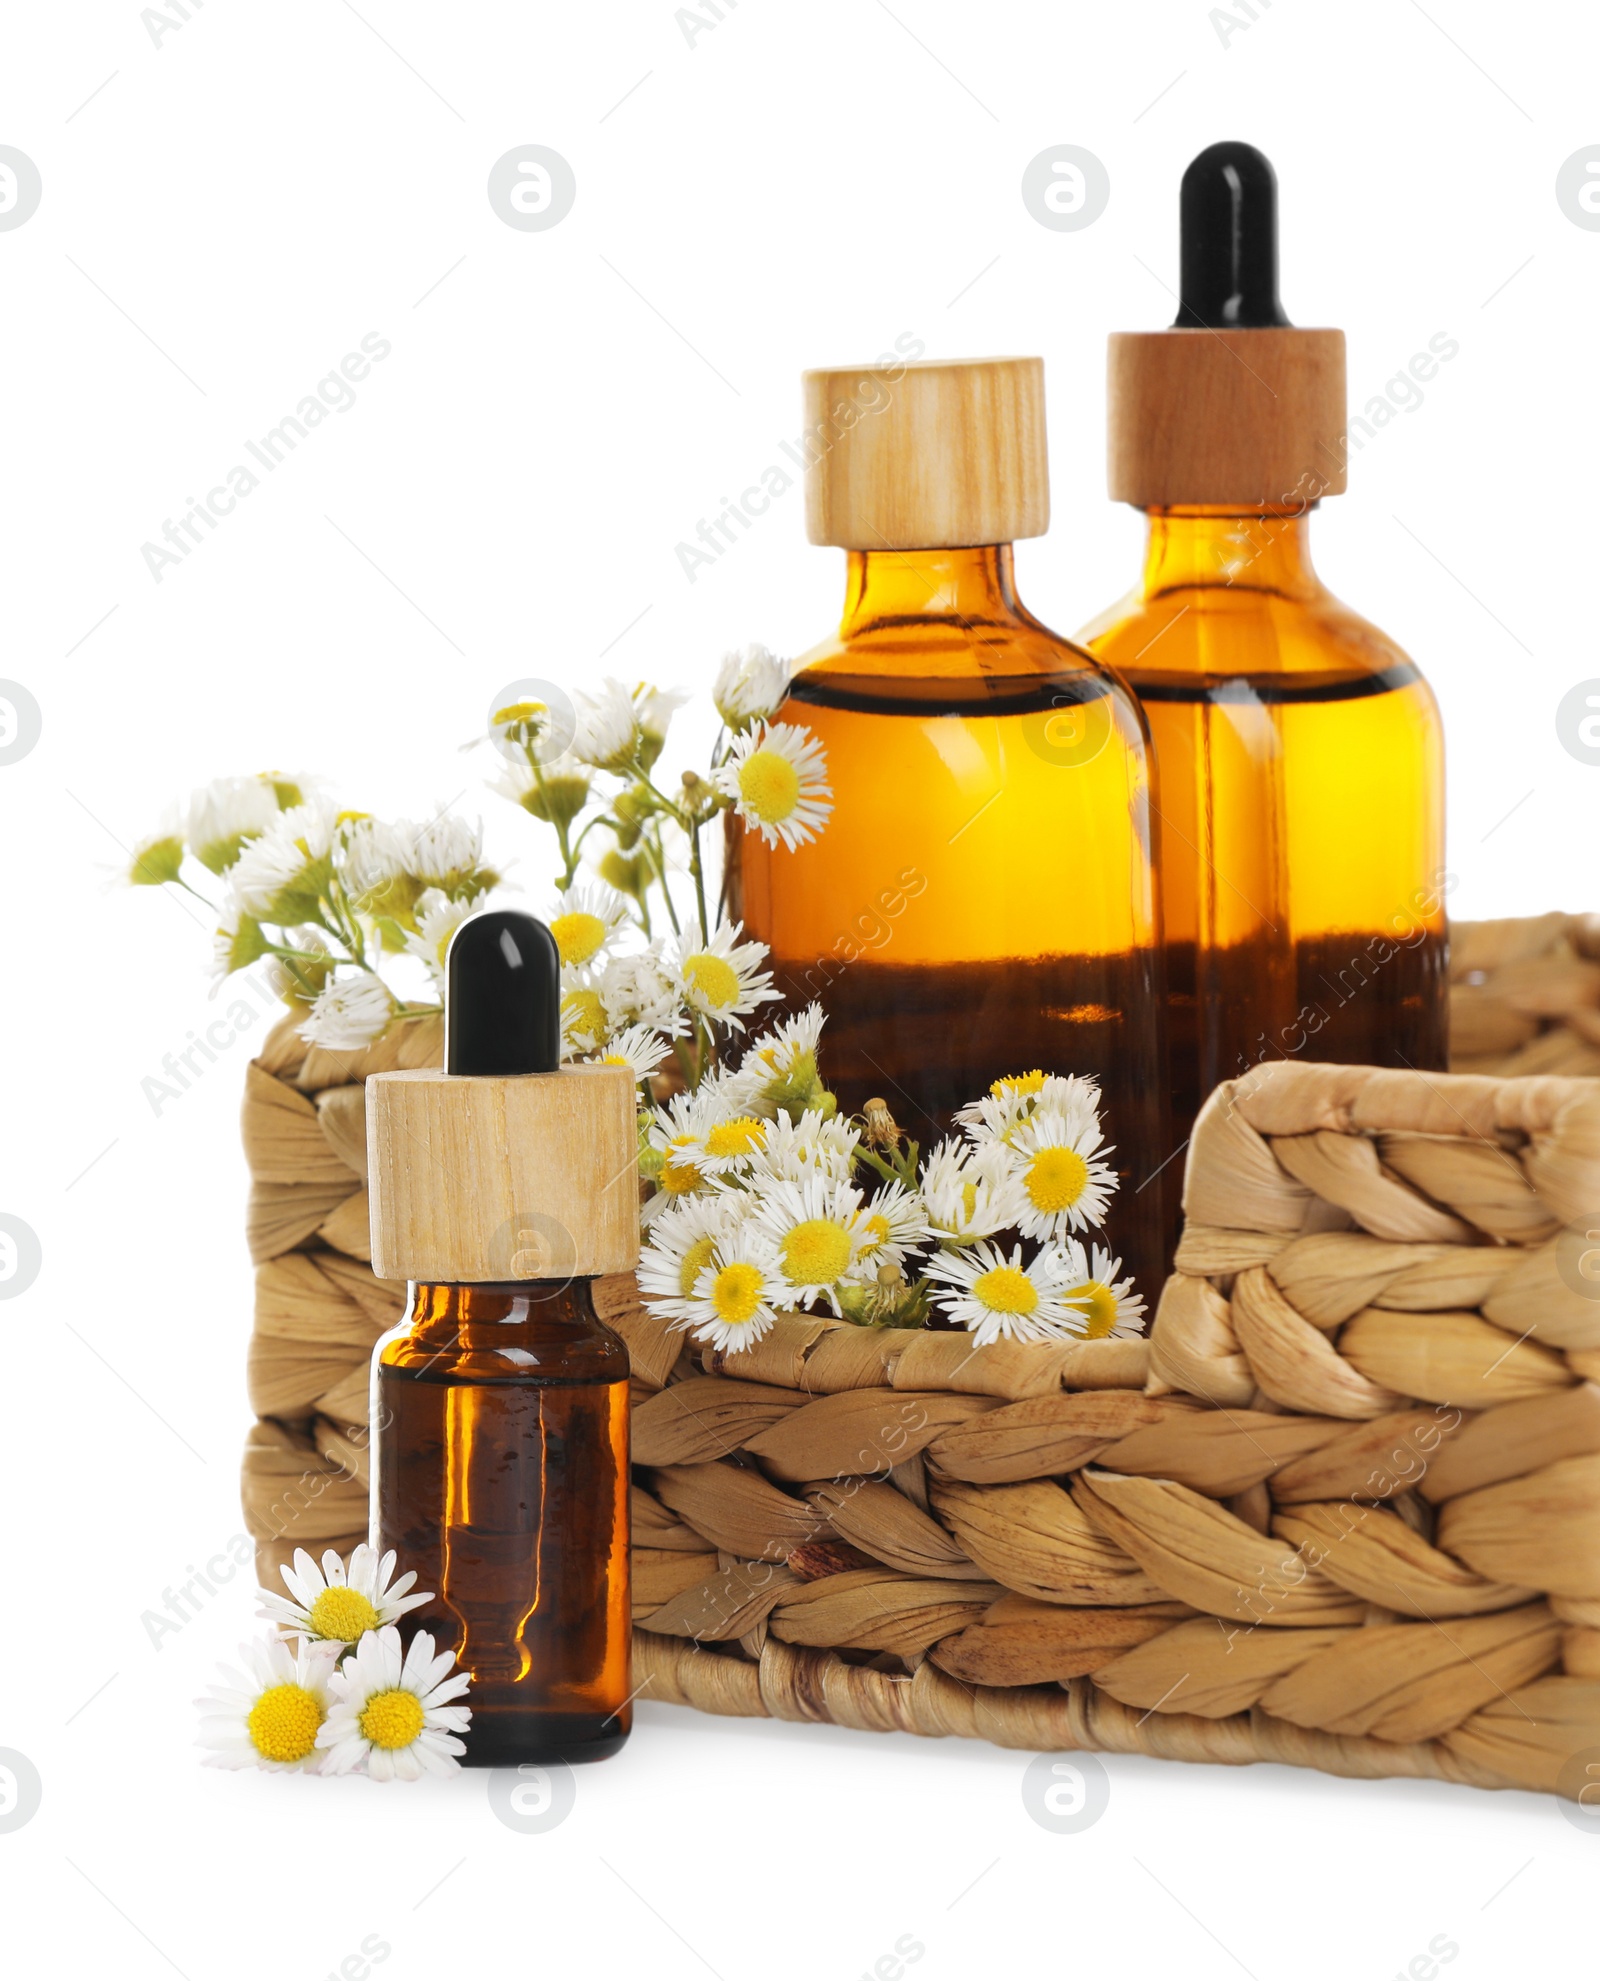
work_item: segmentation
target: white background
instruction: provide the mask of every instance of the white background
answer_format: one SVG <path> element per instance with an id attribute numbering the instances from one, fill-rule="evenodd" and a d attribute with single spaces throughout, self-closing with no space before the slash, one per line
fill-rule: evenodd
<path id="1" fill-rule="evenodd" d="M 910 1934 L 925 1976 L 1179 1969 L 1188 1976 L 1390 1976 L 1447 1935 L 1463 1975 L 1550 1972 L 1577 1953 L 1600 1847 L 1535 1796 L 1110 1759 L 1110 1811 L 1085 1835 L 1050 1835 L 1022 1807 L 1024 1754 L 645 1710 L 625 1757 L 582 1773 L 574 1814 L 547 1837 L 518 1836 L 493 1818 L 481 1774 L 418 1790 L 201 1771 L 189 1701 L 252 1622 L 243 1576 L 155 1650 L 140 1617 L 235 1534 L 250 1290 L 235 1121 L 245 1044 L 157 1117 L 139 1085 L 207 1017 L 205 917 L 111 883 L 124 846 L 200 780 L 269 766 L 322 772 L 348 804 L 413 813 L 457 797 L 537 893 L 537 829 L 481 788 L 482 758 L 461 754 L 503 681 L 618 673 L 701 687 L 725 646 L 758 638 L 791 653 L 825 634 L 840 602 L 843 554 L 806 546 L 798 488 L 691 586 L 673 550 L 798 430 L 801 365 L 871 358 L 909 330 L 935 355 L 1045 354 L 1056 523 L 1017 559 L 1025 599 L 1069 632 L 1134 580 L 1141 526 L 1103 499 L 1103 336 L 1171 320 L 1178 175 L 1204 143 L 1248 137 L 1275 159 L 1284 210 L 1283 295 L 1296 322 L 1345 326 L 1357 406 L 1443 330 L 1461 353 L 1361 454 L 1313 529 L 1328 580 L 1420 661 L 1445 711 L 1457 914 L 1596 907 L 1594 777 L 1557 745 L 1556 702 L 1593 672 L 1594 301 L 1600 239 L 1563 216 L 1553 190 L 1561 161 L 1599 139 L 1596 18 L 1580 7 L 1238 0 L 1231 30 L 1196 0 L 1117 6 L 746 0 L 691 37 L 665 0 L 534 6 L 212 0 L 156 42 L 133 0 L 13 10 L 0 75 L 0 137 L 39 164 L 43 204 L 1 242 L 6 656 L 44 709 L 43 741 L 0 775 L 7 948 L 1 1206 L 41 1234 L 44 1272 L 0 1317 L 8 1383 L 0 1459 L 0 1745 L 29 1755 L 45 1781 L 40 1814 L 0 1842 L 0 1942 L 19 1973 L 321 1977 L 379 1934 L 391 1974 L 641 1968 L 656 1976 L 858 1976 Z M 158 586 L 139 550 L 374 330 L 393 345 L 358 393 Z M 556 147 L 577 173 L 576 207 L 553 231 L 514 232 L 488 206 L 490 164 L 525 141 Z M 1083 232 L 1047 232 L 1021 203 L 1024 165 L 1059 142 L 1090 148 L 1110 172 L 1110 207 Z"/>

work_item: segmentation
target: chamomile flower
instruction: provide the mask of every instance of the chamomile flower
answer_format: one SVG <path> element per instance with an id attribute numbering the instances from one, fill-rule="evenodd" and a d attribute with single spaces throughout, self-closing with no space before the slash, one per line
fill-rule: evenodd
<path id="1" fill-rule="evenodd" d="M 1071 1283 L 1064 1297 L 1084 1318 L 1084 1325 L 1075 1331 L 1087 1339 L 1140 1337 L 1144 1331 L 1146 1301 L 1134 1291 L 1133 1277 L 1118 1279 L 1123 1263 L 1100 1244 L 1093 1244 L 1087 1258 L 1080 1242 L 1069 1238 L 1062 1249 L 1071 1263 Z"/>
<path id="2" fill-rule="evenodd" d="M 626 902 L 608 886 L 581 886 L 567 889 L 558 899 L 555 913 L 546 919 L 557 946 L 561 964 L 566 969 L 593 966 L 629 919 Z"/>
<path id="3" fill-rule="evenodd" d="M 639 758 L 646 769 L 650 768 L 659 756 L 664 745 L 672 716 L 689 700 L 688 694 L 681 690 L 661 690 L 648 683 L 639 683 L 633 690 L 632 699 L 642 742 Z"/>
<path id="4" fill-rule="evenodd" d="M 333 1703 L 332 1685 L 339 1648 L 333 1643 L 303 1642 L 296 1648 L 275 1634 L 239 1646 L 244 1670 L 223 1664 L 208 1694 L 195 1702 L 202 1714 L 199 1744 L 206 1749 L 203 1765 L 234 1769 L 252 1767 L 275 1772 L 322 1772 L 323 1758 L 316 1745 Z"/>
<path id="5" fill-rule="evenodd" d="M 573 824 L 589 800 L 593 773 L 590 767 L 568 752 L 558 755 L 543 763 L 509 762 L 490 787 L 544 822 L 563 826 Z"/>
<path id="6" fill-rule="evenodd" d="M 849 1181 L 860 1132 L 848 1121 L 836 1117 L 826 1119 L 820 1110 L 811 1109 L 794 1118 L 782 1114 L 767 1124 L 767 1131 L 752 1166 L 755 1176 L 800 1182 L 812 1176 Z"/>
<path id="7" fill-rule="evenodd" d="M 246 844 L 233 869 L 234 891 L 242 907 L 257 918 L 287 926 L 314 916 L 319 898 L 330 882 L 334 819 L 328 811 L 315 804 L 302 804 L 278 813 L 264 831 Z"/>
<path id="8" fill-rule="evenodd" d="M 481 894 L 496 878 L 482 867 L 482 828 L 447 813 L 440 813 L 423 823 L 399 820 L 394 829 L 401 843 L 404 872 L 423 887 L 436 887 L 451 897 Z"/>
<path id="9" fill-rule="evenodd" d="M 741 942 L 742 925 L 722 923 L 707 942 L 696 932 L 686 931 L 677 941 L 668 963 L 681 1000 L 707 1018 L 744 1031 L 744 1018 L 762 1003 L 779 1000 L 782 994 L 771 988 L 771 976 L 758 967 L 768 954 L 765 945 L 757 941 Z"/>
<path id="10" fill-rule="evenodd" d="M 709 1121 L 694 1144 L 690 1158 L 705 1176 L 720 1177 L 748 1170 L 763 1150 L 772 1125 L 759 1116 L 734 1112 Z"/>
<path id="11" fill-rule="evenodd" d="M 355 1643 L 364 1633 L 398 1622 L 401 1617 L 432 1600 L 432 1593 L 410 1594 L 417 1577 L 412 1571 L 392 1580 L 397 1557 L 392 1549 L 381 1556 L 369 1545 L 361 1542 L 352 1552 L 347 1566 L 333 1549 L 325 1552 L 320 1566 L 306 1549 L 296 1549 L 292 1568 L 284 1564 L 279 1571 L 289 1592 L 287 1597 L 265 1589 L 258 1590 L 261 1618 L 275 1623 L 285 1635 L 340 1645 Z"/>
<path id="12" fill-rule="evenodd" d="M 542 748 L 557 736 L 560 726 L 559 719 L 545 700 L 535 697 L 527 697 L 506 704 L 494 710 L 490 718 L 488 740 L 509 757 L 512 752 L 542 754 Z"/>
<path id="13" fill-rule="evenodd" d="M 974 1147 L 948 1138 L 924 1161 L 921 1183 L 930 1234 L 944 1244 L 961 1244 L 993 1235 L 1017 1223 L 1021 1208 L 1020 1192 L 1004 1147 L 996 1143 Z"/>
<path id="14" fill-rule="evenodd" d="M 246 843 L 266 831 L 281 811 L 279 792 L 269 777 L 235 777 L 216 780 L 192 793 L 187 812 L 186 839 L 195 856 L 212 873 L 221 876 L 237 862 Z"/>
<path id="15" fill-rule="evenodd" d="M 653 1159 L 650 1166 L 659 1193 L 644 1206 L 647 1221 L 660 1213 L 668 1203 L 693 1195 L 709 1186 L 709 1177 L 699 1160 L 705 1136 L 720 1114 L 709 1095 L 703 1092 L 674 1094 L 665 1104 L 656 1107 L 646 1133 L 646 1146 Z"/>
<path id="16" fill-rule="evenodd" d="M 734 801 L 734 807 L 745 827 L 758 831 L 770 846 L 782 843 L 791 850 L 815 838 L 825 826 L 833 808 L 824 750 L 811 731 L 794 724 L 766 722 L 735 739 L 725 761 L 713 775 L 716 788 Z"/>
<path id="17" fill-rule="evenodd" d="M 836 1178 L 813 1176 L 803 1181 L 771 1180 L 759 1188 L 749 1224 L 772 1241 L 788 1301 L 801 1304 L 825 1298 L 836 1315 L 840 1312 L 838 1290 L 847 1283 L 868 1240 L 861 1217 L 861 1192 Z"/>
<path id="18" fill-rule="evenodd" d="M 1066 1236 L 1068 1232 L 1102 1224 L 1111 1197 L 1117 1186 L 1117 1175 L 1096 1153 L 1101 1152 L 1101 1132 L 1097 1120 L 1052 1112 L 1038 1112 L 1013 1131 L 1006 1143 L 994 1145 L 1006 1150 L 1022 1201 L 1021 1215 L 1013 1220 L 1024 1236 L 1040 1239 Z"/>
<path id="19" fill-rule="evenodd" d="M 824 1092 L 818 1069 L 818 1044 L 825 1019 L 821 1004 L 814 1002 L 750 1042 L 737 1071 L 759 1112 L 793 1114 L 816 1104 Z"/>
<path id="20" fill-rule="evenodd" d="M 874 1277 L 886 1266 L 902 1267 L 910 1254 L 926 1241 L 929 1234 L 926 1208 L 919 1193 L 910 1190 L 897 1179 L 881 1187 L 863 1208 L 860 1224 L 864 1240 L 856 1269 L 865 1276 Z"/>
<path id="21" fill-rule="evenodd" d="M 595 1063 L 626 1066 L 636 1084 L 645 1084 L 659 1068 L 670 1042 L 658 1031 L 646 1025 L 632 1025 L 617 1033 L 598 1051 L 591 1053 L 590 1057 Z"/>
<path id="22" fill-rule="evenodd" d="M 727 728 L 736 735 L 744 733 L 753 723 L 773 716 L 787 695 L 793 664 L 773 655 L 764 645 L 752 644 L 740 650 L 731 651 L 723 656 L 713 687 L 713 701 Z"/>
<path id="23" fill-rule="evenodd" d="M 420 1630 L 403 1653 L 398 1629 L 386 1626 L 363 1635 L 333 1681 L 333 1704 L 317 1736 L 317 1746 L 326 1752 L 322 1772 L 338 1776 L 362 1768 L 375 1780 L 418 1779 L 424 1774 L 445 1775 L 455 1772 L 466 1746 L 457 1736 L 469 1729 L 471 1709 L 454 1703 L 469 1689 L 469 1675 L 455 1670 L 454 1652 L 435 1654 L 432 1634 Z"/>
<path id="24" fill-rule="evenodd" d="M 1101 1098 L 1098 1086 L 1092 1081 L 1078 1076 L 1047 1075 L 1036 1069 L 1029 1073 L 1002 1077 L 992 1083 L 989 1093 L 959 1110 L 954 1118 L 973 1140 L 1009 1139 L 1014 1130 L 1038 1113 L 1053 1113 L 1077 1121 L 1095 1121 Z"/>
<path id="25" fill-rule="evenodd" d="M 618 773 L 630 772 L 639 756 L 642 738 L 636 707 L 628 690 L 616 679 L 606 678 L 598 695 L 575 694 L 576 727 L 570 753 L 585 765 Z"/>
<path id="26" fill-rule="evenodd" d="M 608 1031 L 637 1023 L 649 1024 L 675 1038 L 687 1030 L 676 983 L 663 964 L 661 944 L 657 941 L 642 950 L 610 958 L 593 984 Z"/>
<path id="27" fill-rule="evenodd" d="M 436 984 L 443 986 L 448 945 L 457 928 L 475 911 L 477 904 L 467 900 L 452 900 L 438 888 L 424 889 L 416 902 L 417 929 L 404 935 L 404 950 L 424 963 Z"/>
<path id="28" fill-rule="evenodd" d="M 396 1011 L 395 998 L 380 977 L 366 970 L 333 980 L 317 996 L 306 1019 L 299 1028 L 299 1036 L 309 1044 L 333 1051 L 358 1051 L 374 1043 L 387 1028 Z"/>
<path id="29" fill-rule="evenodd" d="M 693 1339 L 725 1352 L 746 1348 L 764 1336 L 792 1295 L 777 1267 L 777 1256 L 769 1239 L 750 1222 L 743 1222 L 719 1236 L 686 1301 L 680 1326 L 686 1328 Z"/>
<path id="30" fill-rule="evenodd" d="M 185 855 L 183 836 L 174 813 L 169 813 L 155 830 L 136 843 L 123 871 L 123 877 L 128 884 L 136 886 L 156 886 L 178 881 Z"/>
<path id="31" fill-rule="evenodd" d="M 642 1248 L 636 1274 L 641 1296 L 659 1315 L 679 1322 L 691 1318 L 690 1298 L 702 1271 L 710 1263 L 719 1241 L 729 1237 L 745 1215 L 748 1199 L 740 1192 L 714 1191 L 684 1198 L 669 1206 L 650 1226 L 648 1239 Z"/>
<path id="32" fill-rule="evenodd" d="M 268 953 L 268 938 L 254 918 L 244 913 L 237 902 L 230 899 L 224 904 L 218 926 L 213 935 L 213 978 L 218 985 L 238 970 L 245 968 Z"/>
<path id="33" fill-rule="evenodd" d="M 1060 1247 L 1044 1246 L 1030 1265 L 1024 1266 L 1022 1245 L 1015 1246 L 1009 1258 L 993 1241 L 982 1241 L 971 1249 L 937 1254 L 926 1265 L 927 1276 L 951 1290 L 934 1292 L 933 1299 L 948 1317 L 969 1329 L 979 1347 L 1003 1339 L 1034 1342 L 1072 1335 L 1080 1315 L 1063 1295 L 1075 1265 Z"/>
<path id="34" fill-rule="evenodd" d="M 396 826 L 366 815 L 343 820 L 339 830 L 342 874 L 347 894 L 365 911 L 384 903 L 396 883 L 407 878 L 405 841 Z"/>

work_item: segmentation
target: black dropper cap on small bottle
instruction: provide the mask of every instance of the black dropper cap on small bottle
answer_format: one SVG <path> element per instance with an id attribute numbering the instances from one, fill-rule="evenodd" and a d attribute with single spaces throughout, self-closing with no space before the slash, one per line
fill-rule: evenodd
<path id="1" fill-rule="evenodd" d="M 560 966 L 557 945 L 549 929 L 532 915 L 516 910 L 490 910 L 471 917 L 457 928 L 447 951 L 445 1071 L 452 1075 L 512 1075 L 556 1072 L 560 1065 Z"/>
<path id="2" fill-rule="evenodd" d="M 1194 158 L 1183 175 L 1180 196 L 1180 306 L 1173 328 L 1225 329 L 1290 327 L 1278 296 L 1277 183 L 1270 161 L 1257 148 L 1239 141 L 1223 141 L 1208 147 Z"/>

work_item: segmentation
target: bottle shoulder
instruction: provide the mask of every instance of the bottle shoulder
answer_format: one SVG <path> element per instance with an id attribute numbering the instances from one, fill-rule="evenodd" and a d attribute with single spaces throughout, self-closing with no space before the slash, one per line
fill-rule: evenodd
<path id="1" fill-rule="evenodd" d="M 1109 697 L 1137 724 L 1137 703 L 1112 663 L 1019 610 L 1015 615 L 953 624 L 947 621 L 881 621 L 848 636 L 833 636 L 807 651 L 796 664 L 786 714 L 805 722 L 807 708 L 834 708 L 880 713 L 1023 715 Z"/>
<path id="2" fill-rule="evenodd" d="M 1078 636 L 1103 661 L 1122 672 L 1137 689 L 1162 679 L 1192 677 L 1229 678 L 1288 675 L 1337 680 L 1392 676 L 1392 685 L 1426 685 L 1416 664 L 1398 642 L 1322 587 L 1291 595 L 1261 587 L 1180 585 L 1148 595 L 1137 589 L 1084 625 Z"/>
<path id="3" fill-rule="evenodd" d="M 620 1338 L 594 1313 L 585 1282 L 577 1282 L 565 1295 L 545 1301 L 493 1298 L 481 1287 L 414 1286 L 407 1315 L 376 1343 L 373 1366 L 381 1373 L 426 1383 L 482 1383 L 545 1386 L 610 1383 L 626 1380 L 630 1372 L 629 1353 Z"/>

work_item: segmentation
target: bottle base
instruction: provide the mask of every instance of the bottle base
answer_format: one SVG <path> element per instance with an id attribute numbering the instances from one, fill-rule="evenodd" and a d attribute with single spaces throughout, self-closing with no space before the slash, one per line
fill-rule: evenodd
<path id="1" fill-rule="evenodd" d="M 629 1738 L 630 1726 L 619 1723 L 617 1715 L 507 1714 L 502 1720 L 475 1711 L 461 1763 L 464 1768 L 512 1768 L 524 1765 L 578 1764 L 608 1759 L 620 1751 Z"/>

